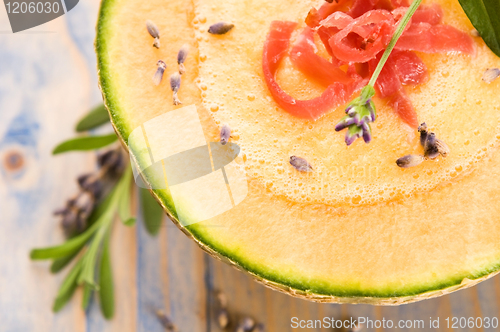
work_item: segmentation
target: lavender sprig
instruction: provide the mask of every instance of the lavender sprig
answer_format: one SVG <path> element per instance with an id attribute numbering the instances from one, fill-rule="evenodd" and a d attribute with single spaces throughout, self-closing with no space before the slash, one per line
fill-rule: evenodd
<path id="1" fill-rule="evenodd" d="M 366 143 L 370 142 L 372 138 L 371 128 L 370 123 L 375 121 L 376 117 L 376 110 L 372 98 L 375 93 L 373 86 L 368 85 L 363 88 L 360 96 L 351 102 L 346 109 L 346 114 L 335 127 L 336 132 L 348 128 L 348 131 L 346 132 L 345 141 L 348 146 L 352 144 L 357 138 L 363 138 Z"/>
<path id="2" fill-rule="evenodd" d="M 372 140 L 372 135 L 370 123 L 375 121 L 376 115 L 376 109 L 372 99 L 375 94 L 375 83 L 397 42 L 404 31 L 411 18 L 423 0 L 414 0 L 401 20 L 392 38 L 385 51 L 372 76 L 368 84 L 362 90 L 360 96 L 352 101 L 346 108 L 346 114 L 335 127 L 336 132 L 347 128 L 348 130 L 345 137 L 345 141 L 348 146 L 352 144 L 357 138 L 363 138 L 366 144 Z"/>

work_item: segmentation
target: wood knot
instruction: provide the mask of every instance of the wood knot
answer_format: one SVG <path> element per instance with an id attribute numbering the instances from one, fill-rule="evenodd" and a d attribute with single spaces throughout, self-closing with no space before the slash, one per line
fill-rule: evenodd
<path id="1" fill-rule="evenodd" d="M 25 162 L 24 157 L 22 153 L 18 151 L 8 151 L 4 156 L 4 158 L 3 163 L 6 170 L 11 171 L 17 171 L 21 169 L 24 165 Z"/>

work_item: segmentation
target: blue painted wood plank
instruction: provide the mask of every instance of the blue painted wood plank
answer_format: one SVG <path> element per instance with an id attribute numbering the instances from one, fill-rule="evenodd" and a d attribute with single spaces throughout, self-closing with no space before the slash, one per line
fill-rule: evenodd
<path id="1" fill-rule="evenodd" d="M 483 316 L 483 318 L 488 317 L 488 318 L 499 317 L 500 313 L 500 305 L 499 307 L 500 299 L 500 286 L 500 279 L 497 275 L 496 277 L 485 281 L 476 286 L 477 293 L 481 311 Z M 489 329 L 485 329 L 485 331 L 493 331 L 491 328 Z"/>
<path id="2" fill-rule="evenodd" d="M 50 154 L 54 145 L 64 138 L 72 135 L 73 124 L 88 105 L 88 92 L 93 84 L 88 78 L 88 68 L 81 68 L 81 59 L 68 38 L 64 20 L 60 18 L 43 26 L 43 30 L 51 33 L 37 33 L 42 27 L 27 33 L 13 35 L 6 33 L 0 34 L 0 144 L 0 209 L 2 216 L 0 227 L 0 252 L 2 259 L 0 270 L 0 317 L 2 331 L 83 331 L 83 314 L 75 303 L 71 303 L 57 316 L 51 312 L 52 303 L 65 272 L 53 277 L 49 272 L 47 263 L 34 263 L 29 260 L 29 252 L 32 248 L 60 243 L 63 239 L 56 220 L 52 215 L 53 210 L 61 205 L 76 190 L 75 176 L 94 165 L 89 155 L 70 155 L 54 159 Z M 2 29 L 6 27 L 6 18 L 2 15 L 0 25 Z"/>
<path id="3" fill-rule="evenodd" d="M 482 317 L 482 313 L 480 305 L 478 298 L 478 291 L 477 287 L 474 287 L 456 292 L 449 295 L 449 297 L 451 308 L 451 313 L 452 317 L 457 317 L 458 319 L 464 319 L 467 321 L 469 317 L 475 318 L 478 317 Z M 461 331 L 482 331 L 485 329 L 481 328 L 469 327 L 465 324 L 465 325 L 459 320 L 459 324 L 457 325 Z M 451 319 L 450 322 L 451 325 Z"/>
<path id="4" fill-rule="evenodd" d="M 205 263 L 204 254 L 201 249 L 197 246 L 169 221 L 168 221 L 164 230 L 166 234 L 166 252 L 161 254 L 167 254 L 168 298 L 168 306 L 172 320 L 184 331 L 205 331 L 207 327 L 206 320 L 206 298 L 207 294 L 205 280 Z"/>
<path id="5" fill-rule="evenodd" d="M 137 299 L 138 311 L 137 331 L 144 332 L 148 331 L 155 332 L 155 331 L 162 332 L 164 329 L 157 318 L 155 312 L 157 310 L 163 310 L 166 314 L 170 316 L 170 312 L 165 307 L 166 300 L 164 296 L 162 280 L 160 242 L 162 240 L 160 236 L 153 237 L 147 233 L 142 218 L 142 212 L 139 208 L 138 212 L 137 229 L 137 291 L 138 295 Z"/>

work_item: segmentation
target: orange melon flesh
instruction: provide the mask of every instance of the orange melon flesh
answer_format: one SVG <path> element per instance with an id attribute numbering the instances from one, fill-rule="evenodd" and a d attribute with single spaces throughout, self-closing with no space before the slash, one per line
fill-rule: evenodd
<path id="1" fill-rule="evenodd" d="M 497 93 L 494 87 L 480 81 L 485 68 L 500 65 L 500 60 L 484 45 L 479 45 L 477 58 L 464 55 L 421 55 L 430 72 L 430 81 L 415 88 L 407 87 L 407 91 L 417 110 L 419 119 L 426 122 L 450 147 L 453 152 L 448 159 L 409 170 L 400 170 L 393 162 L 405 154 L 421 152 L 415 132 L 406 128 L 404 124 L 382 100 L 377 101 L 378 118 L 373 129 L 375 143 L 368 145 L 359 142 L 348 149 L 344 142 L 344 135 L 335 133 L 334 126 L 344 114 L 344 107 L 338 108 L 315 122 L 300 120 L 279 109 L 271 98 L 261 72 L 262 47 L 272 20 L 287 20 L 304 23 L 304 17 L 313 4 L 319 5 L 323 1 L 250 1 L 243 4 L 239 1 L 196 0 L 196 22 L 202 20 L 206 23 L 195 23 L 200 54 L 203 60 L 200 64 L 200 77 L 202 86 L 207 88 L 202 93 L 204 108 L 218 110 L 212 114 L 216 123 L 228 123 L 239 136 L 237 142 L 247 154 L 247 164 L 256 178 L 269 187 L 272 192 L 297 202 L 335 204 L 348 203 L 363 204 L 391 200 L 395 194 L 408 195 L 429 190 L 460 172 L 470 169 L 477 155 L 483 148 L 495 143 L 500 116 Z M 297 98 L 308 99 L 318 96 L 324 88 L 314 86 L 289 63 L 285 62 L 278 78 L 286 92 Z M 473 29 L 456 1 L 433 1 L 446 9 L 445 22 L 467 32 Z M 316 172 L 300 176 L 286 162 L 291 154 L 304 157 L 315 166 Z M 219 21 L 233 22 L 236 27 L 229 35 L 211 36 L 205 32 L 209 25 Z M 258 15 L 246 15 L 258 7 Z M 479 109 L 488 111 L 481 112 L 481 116 L 474 116 Z"/>
<path id="2" fill-rule="evenodd" d="M 500 97 L 496 93 L 499 81 L 487 85 L 479 79 L 487 67 L 500 67 L 500 61 L 478 40 L 476 58 L 460 55 L 421 55 L 430 72 L 430 80 L 424 85 L 407 91 L 420 117 L 451 147 L 450 157 L 405 170 L 397 168 L 395 160 L 405 154 L 421 152 L 416 133 L 408 129 L 381 100 L 376 101 L 379 116 L 374 127 L 375 138 L 369 146 L 359 142 L 346 149 L 342 136 L 332 130 L 343 112 L 340 107 L 315 122 L 293 118 L 277 107 L 267 90 L 261 71 L 262 46 L 271 21 L 279 19 L 302 22 L 309 8 L 321 2 L 252 1 L 248 2 L 200 0 L 176 0 L 172 1 L 104 0 L 101 7 L 96 44 L 101 88 L 116 131 L 126 144 L 132 131 L 147 121 L 181 106 L 173 106 L 168 82 L 155 88 L 151 79 L 160 58 L 168 64 L 165 80 L 176 68 L 176 52 L 186 42 L 192 46 L 179 96 L 185 105 L 196 104 L 207 142 L 216 141 L 221 123 L 228 123 L 234 130 L 233 141 L 242 147 L 249 188 L 248 197 L 233 209 L 209 220 L 181 228 L 207 251 L 227 260 L 269 285 L 296 295 L 323 301 L 393 304 L 439 295 L 473 283 L 497 271 L 500 263 L 499 225 L 497 218 L 500 208 L 496 203 L 500 157 L 497 152 Z M 286 91 L 298 98 L 310 98 L 319 94 L 322 89 L 307 81 L 285 61 L 278 78 Z M 472 29 L 457 2 L 441 0 L 447 23 L 466 31 Z M 297 173 L 286 163 L 292 154 L 306 157 L 315 167 L 315 172 L 307 174 Z M 177 224 L 175 208 L 169 189 L 152 191 L 155 196 Z M 162 47 L 156 51 L 145 28 L 146 19 L 154 20 L 160 29 Z M 207 35 L 208 26 L 219 21 L 235 23 L 233 31 L 223 36 Z M 154 187 L 166 181 L 161 172 L 145 172 L 146 180 Z M 130 146 L 133 158 L 140 165 L 146 158 L 147 150 Z M 196 206 L 189 206 L 195 215 Z"/>

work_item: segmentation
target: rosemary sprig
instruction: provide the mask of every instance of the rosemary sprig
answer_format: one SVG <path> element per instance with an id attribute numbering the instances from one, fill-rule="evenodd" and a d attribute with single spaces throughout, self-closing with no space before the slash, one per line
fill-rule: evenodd
<path id="1" fill-rule="evenodd" d="M 362 90 L 360 96 L 349 103 L 345 111 L 347 115 L 343 117 L 335 127 L 336 132 L 348 128 L 345 137 L 345 141 L 348 146 L 352 144 L 357 138 L 363 138 L 367 144 L 371 141 L 372 136 L 370 123 L 375 121 L 376 117 L 376 109 L 372 99 L 375 95 L 375 83 L 397 42 L 404 31 L 411 18 L 423 0 L 414 0 L 399 23 L 394 34 L 391 39 L 368 84 Z"/>
<path id="2" fill-rule="evenodd" d="M 68 233 L 69 239 L 62 245 L 32 250 L 30 256 L 32 260 L 53 260 L 50 270 L 53 274 L 61 271 L 72 262 L 76 260 L 60 287 L 53 305 L 54 313 L 60 310 L 69 302 L 78 286 L 83 287 L 82 308 L 87 308 L 93 293 L 97 291 L 103 316 L 108 319 L 112 318 L 114 311 L 114 291 L 110 250 L 111 228 L 117 215 L 125 226 L 135 225 L 136 219 L 131 212 L 131 200 L 134 190 L 131 167 L 124 164 L 126 160 L 120 150 L 114 149 L 98 155 L 99 172 L 78 176 L 78 182 L 81 192 L 67 202 L 65 207 L 57 211 L 56 215 L 60 215 L 66 232 L 68 224 L 78 223 L 83 229 L 73 229 Z M 117 138 L 115 134 L 100 136 L 86 136 L 72 139 L 62 143 L 54 150 L 54 154 L 72 151 L 84 151 L 98 149 L 115 142 Z M 144 222 L 149 233 L 153 235 L 158 233 L 163 217 L 163 211 L 147 190 L 141 190 L 141 200 Z M 78 132 L 95 129 L 110 120 L 104 106 L 98 106 L 81 119 L 76 128 Z M 80 197 L 89 197 L 91 198 L 80 202 Z"/>
<path id="3" fill-rule="evenodd" d="M 124 174 L 102 205 L 103 212 L 93 224 L 85 231 L 81 234 L 69 240 L 65 243 L 59 246 L 32 250 L 31 254 L 31 258 L 36 260 L 43 259 L 60 259 L 53 262 L 61 262 L 64 258 L 64 264 L 67 264 L 71 259 L 81 254 L 74 266 L 61 286 L 53 308 L 54 311 L 58 311 L 67 303 L 78 286 L 84 286 L 84 293 L 82 307 L 87 308 L 92 291 L 100 291 L 99 284 L 103 284 L 103 280 L 95 281 L 96 273 L 96 267 L 105 265 L 106 269 L 110 270 L 109 263 L 109 248 L 110 228 L 115 217 L 118 213 L 118 207 L 122 204 L 121 201 L 130 197 L 128 192 L 124 196 L 124 191 L 130 187 L 132 175 L 130 167 L 128 167 Z M 110 294 L 110 272 L 100 271 L 100 275 L 104 274 L 105 278 L 109 278 L 104 282 L 106 286 L 105 292 Z M 113 299 L 107 298 L 105 301 L 107 306 L 113 305 Z M 106 310 L 108 314 L 113 311 L 103 308 L 103 314 Z M 103 263 L 103 258 L 108 261 Z"/>

